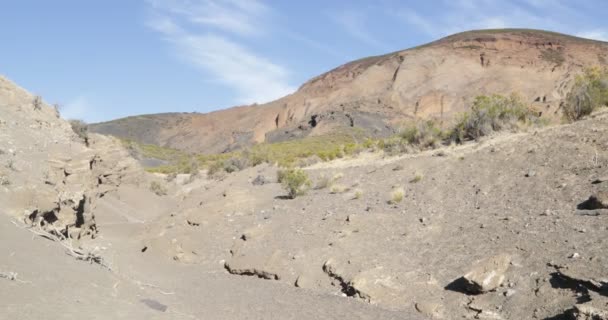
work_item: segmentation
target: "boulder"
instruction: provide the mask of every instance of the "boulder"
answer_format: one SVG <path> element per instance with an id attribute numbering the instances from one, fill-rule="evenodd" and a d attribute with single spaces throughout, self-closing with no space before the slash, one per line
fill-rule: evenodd
<path id="1" fill-rule="evenodd" d="M 604 209 L 608 209 L 608 191 L 601 191 L 597 193 L 590 196 L 589 199 L 580 204 L 578 208 L 581 209 L 589 210 Z"/>
<path id="2" fill-rule="evenodd" d="M 505 279 L 505 274 L 511 262 L 511 257 L 506 254 L 501 254 L 479 262 L 474 266 L 472 270 L 463 277 L 467 284 L 467 290 L 472 293 L 477 294 L 492 291 L 499 287 Z"/>

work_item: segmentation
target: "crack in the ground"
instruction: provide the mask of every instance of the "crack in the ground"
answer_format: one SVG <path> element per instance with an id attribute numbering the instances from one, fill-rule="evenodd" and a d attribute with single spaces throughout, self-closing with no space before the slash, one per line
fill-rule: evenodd
<path id="1" fill-rule="evenodd" d="M 341 292 L 348 297 L 360 297 L 359 291 L 351 285 L 349 281 L 347 281 L 340 275 L 336 273 L 330 265 L 327 263 L 323 265 L 323 271 L 332 279 L 337 281 L 341 288 Z"/>

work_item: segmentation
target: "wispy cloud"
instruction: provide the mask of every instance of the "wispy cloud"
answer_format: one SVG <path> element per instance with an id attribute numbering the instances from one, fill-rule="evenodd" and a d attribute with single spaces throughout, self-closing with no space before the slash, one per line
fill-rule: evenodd
<path id="1" fill-rule="evenodd" d="M 94 108 L 90 104 L 89 100 L 84 96 L 79 96 L 69 102 L 64 106 L 60 107 L 60 111 L 61 117 L 67 120 L 76 119 L 80 119 L 89 122 L 97 120 L 91 115 L 94 113 Z"/>
<path id="2" fill-rule="evenodd" d="M 235 103 L 267 102 L 293 92 L 295 88 L 289 84 L 289 71 L 283 66 L 272 62 L 235 40 L 235 36 L 244 37 L 256 36 L 263 33 L 262 20 L 269 9 L 264 5 L 256 1 L 242 1 L 232 0 L 192 2 L 175 0 L 152 0 L 151 4 L 155 10 L 154 17 L 147 23 L 150 27 L 163 35 L 164 39 L 170 43 L 178 56 L 202 70 L 206 76 L 237 91 Z"/>
<path id="3" fill-rule="evenodd" d="M 352 9 L 333 14 L 330 17 L 333 21 L 339 25 L 351 36 L 361 41 L 366 44 L 379 49 L 385 49 L 389 47 L 377 39 L 377 37 L 370 30 L 366 24 L 368 18 L 366 14 L 362 11 Z"/>
<path id="4" fill-rule="evenodd" d="M 233 0 L 207 0 L 199 1 L 177 0 L 150 0 L 151 5 L 157 10 L 172 15 L 179 16 L 188 22 L 197 25 L 214 29 L 217 31 L 222 31 L 234 33 L 247 36 L 263 33 L 262 26 L 259 22 L 269 11 L 268 7 L 258 1 L 252 0 L 243 1 Z"/>
<path id="5" fill-rule="evenodd" d="M 399 8 L 393 12 L 398 17 L 421 32 L 433 37 L 440 37 L 459 32 L 477 29 L 486 29 L 516 27 L 552 30 L 561 30 L 566 29 L 561 20 L 554 17 L 569 13 L 570 9 L 559 0 L 506 0 L 502 1 L 494 0 L 456 0 L 450 1 L 444 0 L 437 5 L 442 10 L 435 10 L 433 14 L 423 14 L 410 8 Z M 550 8 L 556 15 L 547 15 L 545 8 Z"/>
<path id="6" fill-rule="evenodd" d="M 608 43 L 608 31 L 596 29 L 597 30 L 584 31 L 577 34 L 577 36 L 585 38 L 603 41 L 607 41 Z"/>

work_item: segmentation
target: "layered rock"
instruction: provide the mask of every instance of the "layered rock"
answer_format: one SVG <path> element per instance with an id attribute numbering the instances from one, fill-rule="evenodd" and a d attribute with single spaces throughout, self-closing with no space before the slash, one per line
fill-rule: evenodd
<path id="1" fill-rule="evenodd" d="M 467 110 L 476 96 L 486 94 L 518 94 L 546 119 L 558 121 L 561 116 L 561 106 L 577 74 L 587 67 L 606 65 L 608 44 L 549 32 L 526 30 L 507 30 L 503 31 L 475 31 L 454 35 L 426 45 L 381 56 L 371 57 L 348 63 L 308 81 L 296 93 L 266 104 L 237 107 L 206 114 L 191 113 L 136 116 L 93 125 L 92 129 L 98 132 L 133 139 L 137 141 L 204 153 L 216 153 L 262 142 L 273 142 L 310 136 L 336 133 L 348 130 L 381 136 L 390 134 L 404 121 L 415 119 L 435 119 L 445 127 L 460 113 Z"/>
<path id="2" fill-rule="evenodd" d="M 0 174 L 4 181 L 0 187 L 0 201 L 4 212 L 29 224 L 39 226 L 47 231 L 67 237 L 78 238 L 96 233 L 94 214 L 95 200 L 114 188 L 125 179 L 137 179 L 139 168 L 137 164 L 122 147 L 116 139 L 93 134 L 85 140 L 74 132 L 68 122 L 60 118 L 58 110 L 45 104 L 40 98 L 32 95 L 4 78 L 0 77 L 0 165 Z"/>

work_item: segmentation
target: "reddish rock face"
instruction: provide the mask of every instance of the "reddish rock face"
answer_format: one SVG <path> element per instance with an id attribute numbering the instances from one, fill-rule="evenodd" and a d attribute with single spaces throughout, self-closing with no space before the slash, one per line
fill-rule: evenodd
<path id="1" fill-rule="evenodd" d="M 466 110 L 475 96 L 483 94 L 519 94 L 544 117 L 556 121 L 561 117 L 560 106 L 577 74 L 587 67 L 606 65 L 608 58 L 608 44 L 549 32 L 526 30 L 503 30 L 499 31 L 476 31 L 457 34 L 420 47 L 350 62 L 308 81 L 295 93 L 267 104 L 236 107 L 206 114 L 164 114 L 133 117 L 92 125 L 94 131 L 195 152 L 214 153 L 226 151 L 261 142 L 270 142 L 311 135 L 322 135 L 347 127 L 359 128 L 373 135 L 389 135 L 394 127 L 405 120 L 435 118 L 448 125 L 455 115 Z"/>

